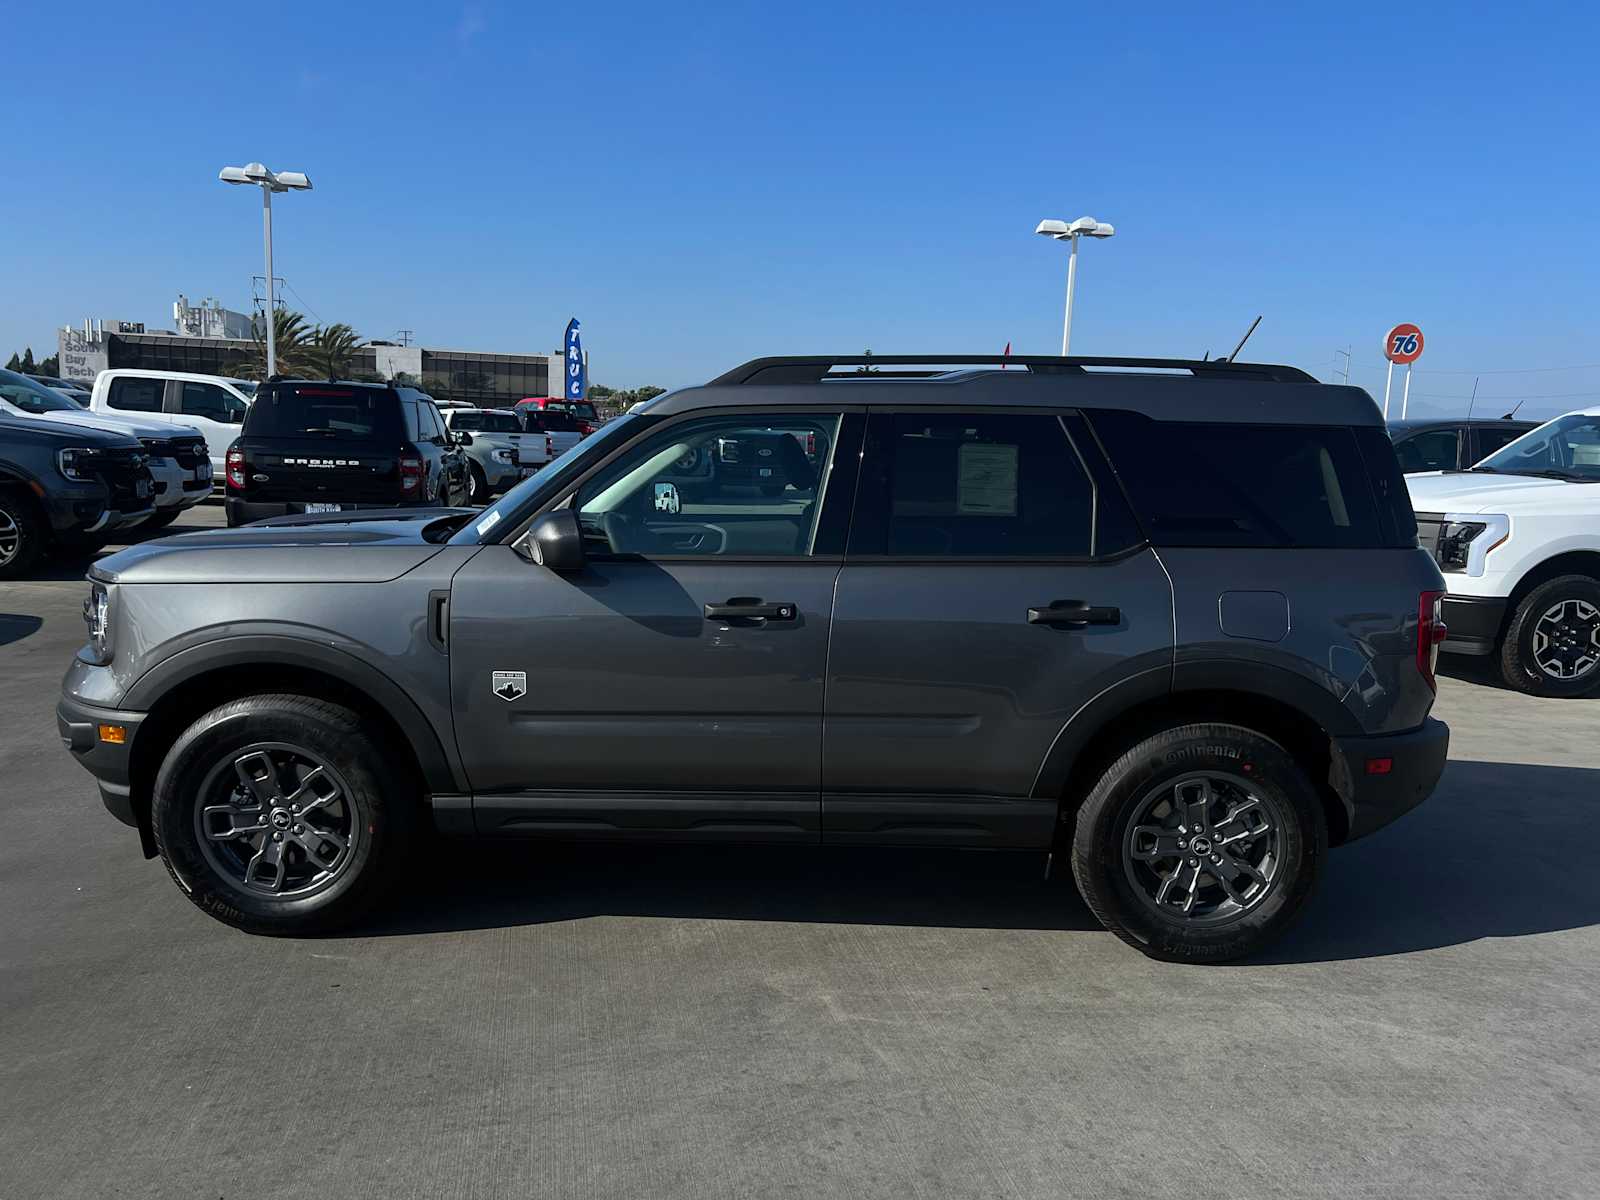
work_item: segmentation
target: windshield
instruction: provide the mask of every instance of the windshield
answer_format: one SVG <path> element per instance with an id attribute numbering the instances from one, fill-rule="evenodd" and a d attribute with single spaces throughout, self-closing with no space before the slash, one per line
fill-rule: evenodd
<path id="1" fill-rule="evenodd" d="M 0 368 L 0 397 L 22 411 L 34 415 L 58 411 L 76 412 L 80 410 L 78 405 L 63 395 L 44 386 L 21 374 Z"/>
<path id="2" fill-rule="evenodd" d="M 1512 442 L 1480 462 L 1474 470 L 1498 473 L 1548 476 L 1583 481 L 1600 481 L 1600 415 L 1571 414 L 1547 422 Z"/>
<path id="3" fill-rule="evenodd" d="M 236 380 L 230 380 L 231 385 L 235 388 L 243 395 L 253 399 L 257 393 L 258 383 L 253 381 Z"/>
<path id="4" fill-rule="evenodd" d="M 481 513 L 477 519 L 462 529 L 453 541 L 475 544 L 498 539 L 498 535 L 521 519 L 522 512 L 556 480 L 578 474 L 589 461 L 603 457 L 642 428 L 654 423 L 651 417 L 630 415 L 609 423 L 599 432 L 575 444 L 536 473 L 511 489 Z"/>
<path id="5" fill-rule="evenodd" d="M 276 384 L 262 392 L 246 413 L 242 434 L 249 437 L 290 437 L 401 442 L 405 435 L 400 418 L 398 397 L 390 390 L 318 384 Z"/>

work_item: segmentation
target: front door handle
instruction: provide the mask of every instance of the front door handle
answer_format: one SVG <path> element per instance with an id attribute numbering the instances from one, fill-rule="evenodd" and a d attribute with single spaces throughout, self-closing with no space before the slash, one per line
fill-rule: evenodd
<path id="1" fill-rule="evenodd" d="M 1031 624 L 1074 627 L 1095 624 L 1117 625 L 1121 622 L 1120 608 L 1112 606 L 1093 606 L 1077 600 L 1059 600 L 1043 607 L 1032 607 L 1028 609 L 1027 620 Z"/>
<path id="2" fill-rule="evenodd" d="M 730 619 L 735 618 L 773 620 L 796 620 L 798 606 L 791 602 L 764 602 L 758 598 L 735 597 L 722 604 L 705 603 L 703 607 L 704 618 L 708 620 Z"/>

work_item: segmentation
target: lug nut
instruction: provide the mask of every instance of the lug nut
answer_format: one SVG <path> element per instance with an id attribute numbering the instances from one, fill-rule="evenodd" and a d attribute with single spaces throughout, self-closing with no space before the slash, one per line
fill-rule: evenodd
<path id="1" fill-rule="evenodd" d="M 1177 843 L 1178 848 L 1181 850 L 1187 850 L 1187 840 L 1180 839 Z"/>
<path id="2" fill-rule="evenodd" d="M 297 834 L 301 833 L 303 831 L 303 827 L 299 824 L 295 824 L 292 828 L 292 831 Z"/>
<path id="3" fill-rule="evenodd" d="M 272 836 L 275 842 L 281 842 L 284 836 L 282 832 L 274 832 Z"/>
<path id="4" fill-rule="evenodd" d="M 1188 861 L 1188 865 L 1192 867 L 1198 867 L 1201 861 L 1197 858 L 1190 858 Z"/>

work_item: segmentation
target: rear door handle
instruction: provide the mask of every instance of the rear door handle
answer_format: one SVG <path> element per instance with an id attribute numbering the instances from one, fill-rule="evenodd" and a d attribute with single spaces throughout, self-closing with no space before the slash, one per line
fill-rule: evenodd
<path id="1" fill-rule="evenodd" d="M 797 615 L 797 606 L 791 602 L 764 602 L 758 598 L 746 598 L 736 597 L 723 604 L 706 603 L 703 607 L 704 618 L 708 620 L 739 618 L 752 618 L 770 620 L 795 620 Z"/>
<path id="2" fill-rule="evenodd" d="M 1029 607 L 1027 619 L 1030 624 L 1058 626 L 1082 626 L 1092 624 L 1116 625 L 1121 622 L 1120 608 L 1110 606 L 1093 606 L 1077 600 L 1059 600 L 1043 607 Z"/>

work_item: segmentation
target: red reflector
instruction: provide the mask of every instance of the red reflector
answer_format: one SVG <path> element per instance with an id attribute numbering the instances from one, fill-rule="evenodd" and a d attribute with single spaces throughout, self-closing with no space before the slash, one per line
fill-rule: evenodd
<path id="1" fill-rule="evenodd" d="M 1392 758 L 1386 757 L 1366 759 L 1365 769 L 1366 775 L 1386 775 L 1392 773 L 1393 763 Z"/>

